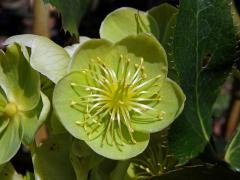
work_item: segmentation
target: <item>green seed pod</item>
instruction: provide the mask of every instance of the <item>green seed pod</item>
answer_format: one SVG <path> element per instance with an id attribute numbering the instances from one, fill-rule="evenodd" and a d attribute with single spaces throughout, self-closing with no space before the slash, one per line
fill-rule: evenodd
<path id="1" fill-rule="evenodd" d="M 83 44 L 74 55 L 70 68 L 72 72 L 65 76 L 57 85 L 54 91 L 53 100 L 54 107 L 62 123 L 69 132 L 75 137 L 84 141 L 96 152 L 106 157 L 113 159 L 125 159 L 133 157 L 141 153 L 147 146 L 149 141 L 150 133 L 157 132 L 169 126 L 181 112 L 183 108 L 185 97 L 180 87 L 174 82 L 167 78 L 167 61 L 166 54 L 163 48 L 155 38 L 149 35 L 143 34 L 129 36 L 114 44 L 104 40 L 90 40 Z"/>

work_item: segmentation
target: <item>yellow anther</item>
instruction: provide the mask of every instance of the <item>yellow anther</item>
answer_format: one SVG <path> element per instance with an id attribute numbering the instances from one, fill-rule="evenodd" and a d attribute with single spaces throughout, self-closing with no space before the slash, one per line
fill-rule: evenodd
<path id="1" fill-rule="evenodd" d="M 70 106 L 73 106 L 77 104 L 77 102 L 72 100 L 70 104 Z"/>
<path id="2" fill-rule="evenodd" d="M 76 83 L 72 83 L 69 85 L 73 86 L 77 86 L 77 84 Z"/>
<path id="3" fill-rule="evenodd" d="M 125 103 L 123 101 L 119 101 L 119 104 L 123 105 Z"/>
<path id="4" fill-rule="evenodd" d="M 159 120 L 163 120 L 163 114 L 161 113 L 160 112 L 157 116 L 157 117 Z"/>
<path id="5" fill-rule="evenodd" d="M 80 121 L 75 121 L 75 125 L 76 124 L 81 126 L 85 123 Z"/>
<path id="6" fill-rule="evenodd" d="M 148 168 L 144 169 L 149 173 L 151 173 L 150 169 Z"/>

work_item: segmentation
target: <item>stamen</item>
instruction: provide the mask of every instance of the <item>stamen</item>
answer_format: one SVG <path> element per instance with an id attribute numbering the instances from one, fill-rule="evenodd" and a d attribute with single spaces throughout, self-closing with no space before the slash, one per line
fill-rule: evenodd
<path id="1" fill-rule="evenodd" d="M 82 84 L 78 84 L 74 82 L 70 83 L 71 86 L 74 92 L 78 94 L 78 99 L 70 101 L 70 106 L 84 114 L 82 121 L 76 121 L 75 123 L 85 130 L 90 140 L 100 136 L 102 137 L 101 146 L 102 146 L 106 143 L 112 146 L 116 146 L 120 152 L 124 142 L 136 144 L 137 143 L 134 137 L 134 130 L 132 126 L 132 122 L 142 124 L 154 122 L 163 119 L 164 113 L 163 111 L 155 115 L 145 114 L 144 119 L 139 115 L 143 115 L 145 111 L 153 110 L 157 103 L 161 100 L 158 88 L 160 88 L 158 81 L 162 75 L 146 80 L 147 76 L 145 72 L 144 59 L 140 58 L 140 64 L 131 64 L 131 59 L 128 57 L 121 54 L 118 61 L 117 70 L 105 64 L 103 60 L 99 57 L 92 59 L 93 64 L 89 64 L 88 68 L 81 71 L 87 80 Z M 126 136 L 123 132 L 123 127 L 126 128 L 128 138 Z M 151 88 L 154 88 L 157 93 L 152 93 Z"/>

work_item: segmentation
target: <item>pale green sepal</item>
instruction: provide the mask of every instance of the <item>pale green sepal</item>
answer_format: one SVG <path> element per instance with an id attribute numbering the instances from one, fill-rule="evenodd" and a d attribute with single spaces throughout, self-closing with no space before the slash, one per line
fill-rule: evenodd
<path id="1" fill-rule="evenodd" d="M 38 73 L 34 70 L 31 67 L 25 58 L 21 51 L 21 47 L 16 44 L 12 44 L 7 47 L 6 53 L 0 51 L 0 85 L 3 90 L 4 91 L 9 102 L 12 102 L 16 104 L 19 110 L 26 111 L 31 110 L 35 108 L 40 98 L 40 78 Z"/>
<path id="2" fill-rule="evenodd" d="M 85 42 L 89 40 L 90 40 L 90 38 L 86 36 L 80 36 L 79 39 L 79 43 L 74 44 L 69 46 L 64 47 L 64 48 L 68 53 L 70 56 L 71 57 L 73 57 L 74 54 L 77 49 Z"/>
<path id="3" fill-rule="evenodd" d="M 156 37 L 160 36 L 159 35 L 159 31 L 157 23 L 153 17 L 147 13 L 140 11 L 136 9 L 127 7 L 123 7 L 116 10 L 110 13 L 103 21 L 100 28 L 100 37 L 108 40 L 115 43 L 116 42 L 130 35 L 136 35 L 140 33 L 148 33 L 152 34 Z"/>
<path id="4" fill-rule="evenodd" d="M 87 134 L 83 127 L 77 124 L 79 123 L 76 122 L 82 121 L 84 116 L 82 112 L 81 112 L 76 108 L 72 107 L 72 106 L 75 102 L 79 102 L 79 96 L 77 91 L 70 85 L 73 83 L 82 85 L 81 84 L 86 80 L 82 75 L 80 72 L 72 72 L 59 81 L 54 90 L 53 97 L 53 106 L 58 118 L 62 124 L 67 130 L 68 132 L 78 139 L 87 140 L 88 138 Z M 81 95 L 85 95 L 83 90 Z M 78 86 L 77 89 L 79 89 Z"/>
<path id="5" fill-rule="evenodd" d="M 23 129 L 21 123 L 21 119 L 19 115 L 17 115 L 15 116 L 9 120 L 9 124 L 8 125 L 5 129 L 0 135 L 0 164 L 3 164 L 7 162 L 16 154 L 20 147 L 22 138 L 23 136 Z"/>
<path id="6" fill-rule="evenodd" d="M 168 65 L 166 52 L 162 46 L 155 37 L 152 36 L 147 34 L 141 34 L 137 35 L 132 35 L 127 37 L 116 43 L 113 49 L 113 51 L 116 49 L 121 49 L 122 53 L 127 53 L 130 58 L 132 55 L 138 58 L 138 62 L 133 60 L 135 59 L 133 58 L 129 60 L 139 64 L 140 62 L 140 58 L 143 58 L 144 62 L 144 70 L 148 77 L 149 78 L 155 77 L 160 74 L 162 77 L 162 79 L 165 79 L 167 75 L 168 69 Z M 114 59 L 112 59 L 112 60 L 114 64 Z"/>
<path id="7" fill-rule="evenodd" d="M 123 128 L 123 137 L 121 138 L 118 134 L 117 132 L 114 132 L 115 135 L 111 134 L 111 132 L 109 129 L 104 140 L 104 133 L 100 136 L 94 139 L 89 141 L 85 141 L 95 152 L 107 158 L 115 160 L 123 160 L 131 158 L 136 156 L 143 152 L 146 148 L 149 142 L 150 136 L 150 134 L 141 133 L 136 131 L 133 134 L 133 138 L 135 139 L 136 143 L 132 142 L 130 137 L 126 128 Z"/>
<path id="8" fill-rule="evenodd" d="M 89 67 L 89 64 L 93 64 L 94 63 L 93 60 L 97 60 L 98 57 L 102 59 L 105 59 L 105 57 L 109 52 L 109 51 L 112 46 L 112 45 L 109 41 L 102 39 L 90 39 L 92 40 L 85 41 L 74 53 L 73 58 L 72 56 L 72 61 L 70 65 L 70 71 L 79 70 L 77 71 L 83 70 Z"/>
<path id="9" fill-rule="evenodd" d="M 160 33 L 159 35 L 159 39 L 161 43 L 165 41 L 166 39 L 167 34 L 170 29 L 171 28 L 175 28 L 170 26 L 172 20 L 171 20 L 173 17 L 176 18 L 176 14 L 178 13 L 178 9 L 175 7 L 167 3 L 163 3 L 158 6 L 151 8 L 153 9 L 148 10 L 148 14 L 150 14 L 156 21 L 157 22 Z"/>
<path id="10" fill-rule="evenodd" d="M 132 117 L 134 121 L 133 120 L 132 127 L 138 131 L 152 133 L 160 131 L 164 129 L 170 125 L 179 115 L 182 112 L 186 98 L 181 88 L 173 81 L 169 79 L 166 79 L 165 83 L 164 81 L 160 90 L 160 101 L 154 106 L 153 110 L 146 111 L 143 115 L 136 115 Z"/>
<path id="11" fill-rule="evenodd" d="M 35 135 L 37 131 L 44 122 L 45 121 L 50 110 L 50 102 L 47 97 L 47 96 L 42 93 L 41 94 L 41 99 L 39 102 L 38 106 L 34 109 L 28 112 L 24 112 L 22 115 L 22 123 L 24 128 L 24 132 L 23 141 L 25 144 L 30 145 L 33 141 L 35 137 Z"/>
<path id="12" fill-rule="evenodd" d="M 12 44 L 7 47 L 6 53 L 0 51 L 0 85 L 6 95 L 9 102 L 13 102 L 17 105 L 19 110 L 25 111 L 32 110 L 37 104 L 40 98 L 40 78 L 38 73 L 34 70 L 31 67 L 25 58 L 21 51 L 21 47 L 16 44 Z"/>
<path id="13" fill-rule="evenodd" d="M 35 69 L 41 73 L 46 76 L 55 83 L 64 76 L 67 72 L 67 68 L 70 61 L 70 56 L 65 49 L 61 47 L 49 39 L 45 37 L 34 35 L 27 34 L 23 35 L 19 35 L 8 38 L 5 42 L 5 44 L 11 44 L 9 43 L 17 42 L 21 44 L 31 48 L 30 62 L 33 68 Z"/>

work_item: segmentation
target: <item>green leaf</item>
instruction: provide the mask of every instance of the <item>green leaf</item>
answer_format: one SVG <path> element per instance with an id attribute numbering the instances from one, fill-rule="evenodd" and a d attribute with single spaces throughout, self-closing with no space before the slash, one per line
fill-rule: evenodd
<path id="1" fill-rule="evenodd" d="M 34 109 L 30 111 L 26 112 L 25 111 L 22 115 L 22 119 L 21 120 L 23 125 L 24 131 L 23 142 L 29 145 L 30 144 L 32 143 L 35 137 L 35 135 L 37 131 L 46 119 L 48 114 L 50 110 L 50 103 L 47 97 L 42 92 L 41 94 L 41 99 L 39 102 L 38 106 Z"/>
<path id="2" fill-rule="evenodd" d="M 0 168 L 0 179 L 3 180 L 23 180 L 23 179 L 22 175 L 18 174 L 15 170 L 13 165 L 10 163 L 6 163 L 8 164 L 3 165 L 2 170 Z"/>
<path id="3" fill-rule="evenodd" d="M 20 147 L 22 138 L 23 136 L 23 130 L 20 119 L 20 116 L 15 116 L 14 118 L 10 119 L 9 118 L 9 122 L 5 130 L 0 133 L 0 147 L 3 147 L 1 148 L 0 149 L 0 164 L 3 164 L 9 161 L 17 152 Z M 3 120 L 4 122 L 4 119 L 1 119 L 1 121 Z"/>
<path id="4" fill-rule="evenodd" d="M 166 51 L 168 58 L 169 69 L 169 73 L 168 76 L 174 80 L 178 80 L 178 76 L 175 65 L 174 61 L 173 44 L 176 21 L 177 17 L 178 9 L 171 5 L 167 3 L 164 3 L 160 5 L 149 10 L 148 12 L 156 21 L 158 25 L 160 32 L 160 34 L 158 38 L 160 42 L 163 46 Z"/>
<path id="5" fill-rule="evenodd" d="M 64 29 L 68 31 L 72 34 L 78 35 L 78 29 L 80 22 L 82 18 L 85 13 L 89 3 L 89 0 L 73 0 L 69 1 L 57 0 L 42 0 L 46 3 L 50 3 L 57 8 L 57 10 L 61 13 L 63 25 Z"/>
<path id="6" fill-rule="evenodd" d="M 170 146 L 173 152 L 176 156 L 181 164 L 196 156 L 203 151 L 211 136 L 212 120 L 211 116 L 212 108 L 218 94 L 218 89 L 224 82 L 232 66 L 234 58 L 234 52 L 235 40 L 231 15 L 229 6 L 225 0 L 195 0 L 197 1 L 181 0 L 174 40 L 174 57 L 178 73 L 179 73 L 179 80 L 187 99 L 184 111 L 179 118 L 172 126 L 170 136 Z"/>
<path id="7" fill-rule="evenodd" d="M 233 168 L 239 171 L 240 169 L 240 157 L 239 159 L 240 155 L 240 126 L 239 126 L 235 135 L 229 144 L 226 149 L 225 157 L 224 158 L 226 162 L 230 164 Z"/>
<path id="8" fill-rule="evenodd" d="M 35 178 L 34 173 L 30 172 L 27 172 L 23 179 L 24 180 L 35 180 Z"/>
<path id="9" fill-rule="evenodd" d="M 52 134 L 60 134 L 68 132 L 66 130 L 60 121 L 56 114 L 54 110 L 51 112 L 50 119 L 50 123 L 48 127 Z"/>
<path id="10" fill-rule="evenodd" d="M 76 175 L 78 180 L 88 180 L 88 177 L 91 170 L 95 167 L 104 159 L 103 157 L 98 155 L 88 147 L 84 141 L 74 140 L 73 143 L 72 148 L 71 161 L 75 170 Z"/>
<path id="11" fill-rule="evenodd" d="M 123 180 L 125 178 L 127 171 L 128 168 L 130 163 L 130 160 L 127 160 L 123 161 L 118 161 L 115 168 L 114 169 L 111 173 L 110 175 L 110 179 L 117 180 Z"/>
<path id="12" fill-rule="evenodd" d="M 5 55 L 1 50 L 0 55 L 0 85 L 3 90 L 4 91 L 9 102 L 12 102 L 17 104 L 19 110 L 27 111 L 28 110 L 32 110 L 38 104 L 40 97 L 40 78 L 38 73 L 32 69 L 22 53 L 20 46 L 16 44 L 13 44 L 8 47 Z"/>
<path id="13" fill-rule="evenodd" d="M 19 35 L 13 36 L 9 38 L 5 41 L 5 44 L 10 44 L 16 42 L 20 44 L 31 48 L 30 63 L 33 68 L 38 71 L 42 74 L 46 76 L 55 83 L 64 76 L 67 72 L 68 65 L 70 62 L 70 56 L 65 49 L 61 47 L 49 39 L 45 37 L 34 35 L 28 34 L 24 34 L 26 35 Z"/>
<path id="14" fill-rule="evenodd" d="M 112 42 L 116 42 L 130 35 L 136 35 L 140 33 L 150 33 L 157 37 L 159 36 L 159 31 L 158 26 L 155 20 L 149 14 L 142 11 L 137 10 L 137 9 L 126 7 L 122 8 L 120 8 L 110 13 L 103 21 L 100 28 L 100 37 L 108 40 Z"/>
<path id="15" fill-rule="evenodd" d="M 33 163 L 34 167 L 35 177 L 38 177 L 39 179 L 50 180 L 55 180 L 53 179 L 61 180 L 65 180 L 67 179 L 74 180 L 76 179 L 73 168 L 70 161 L 70 150 L 72 138 L 67 134 L 60 134 L 58 135 L 52 135 L 46 142 L 45 141 L 41 147 L 35 149 L 33 153 Z"/>
<path id="16" fill-rule="evenodd" d="M 153 177 L 152 180 L 160 180 L 158 179 L 165 180 L 192 180 L 194 177 L 194 180 L 202 180 L 204 179 L 209 180 L 213 179 L 224 180 L 229 179 L 236 180 L 240 178 L 240 174 L 232 171 L 226 167 L 222 166 L 224 165 L 216 164 L 195 164 L 184 167 L 181 167 L 178 169 L 171 172 L 169 172 L 160 176 Z"/>

